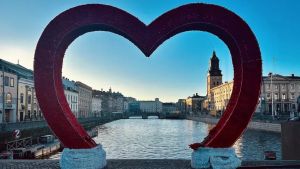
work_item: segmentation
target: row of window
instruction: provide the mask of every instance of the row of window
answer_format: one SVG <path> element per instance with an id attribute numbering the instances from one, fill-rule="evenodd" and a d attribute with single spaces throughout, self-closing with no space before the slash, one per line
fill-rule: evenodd
<path id="1" fill-rule="evenodd" d="M 217 82 L 213 82 L 213 86 L 219 85 L 220 83 L 221 86 L 221 81 L 219 84 L 218 80 Z"/>
<path id="2" fill-rule="evenodd" d="M 13 87 L 14 87 L 14 78 L 11 78 L 7 76 L 5 76 L 4 79 L 4 86 Z"/>
<path id="3" fill-rule="evenodd" d="M 287 87 L 288 85 L 290 89 L 293 90 L 295 89 L 296 85 L 294 84 L 288 84 L 290 85 L 286 84 L 273 84 L 273 89 L 276 89 L 277 90 L 281 87 L 282 90 L 285 90 Z M 265 84 L 267 90 L 270 90 L 271 88 L 271 84 Z M 300 85 L 299 88 L 300 90 Z"/>
<path id="4" fill-rule="evenodd" d="M 77 96 L 75 96 L 67 94 L 67 100 L 73 102 L 77 102 Z"/>
<path id="5" fill-rule="evenodd" d="M 77 104 L 69 104 L 71 109 L 72 110 L 77 111 L 78 109 L 78 108 Z"/>
<path id="6" fill-rule="evenodd" d="M 23 104 L 24 102 L 24 95 L 22 92 L 20 95 L 20 103 Z M 27 98 L 27 103 L 30 104 L 31 104 L 31 95 L 28 95 Z"/>
<path id="7" fill-rule="evenodd" d="M 287 95 L 284 93 L 281 94 L 281 99 L 284 100 L 288 99 L 287 98 Z M 279 93 L 274 93 L 274 95 L 273 95 L 275 100 L 278 100 L 279 98 Z M 295 94 L 294 93 L 290 93 L 290 99 L 295 99 Z M 267 99 L 271 99 L 271 94 L 269 93 L 267 93 Z"/>
<path id="8" fill-rule="evenodd" d="M 217 95 L 219 95 L 224 94 L 222 95 L 230 93 L 231 95 L 232 91 L 231 89 L 226 89 L 228 90 L 224 90 L 212 92 L 211 93 L 212 96 Z"/>

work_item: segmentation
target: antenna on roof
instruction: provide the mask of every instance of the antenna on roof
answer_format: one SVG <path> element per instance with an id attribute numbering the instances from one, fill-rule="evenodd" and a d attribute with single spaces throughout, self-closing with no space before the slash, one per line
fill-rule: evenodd
<path id="1" fill-rule="evenodd" d="M 19 66 L 19 60 L 18 58 L 17 63 Z"/>

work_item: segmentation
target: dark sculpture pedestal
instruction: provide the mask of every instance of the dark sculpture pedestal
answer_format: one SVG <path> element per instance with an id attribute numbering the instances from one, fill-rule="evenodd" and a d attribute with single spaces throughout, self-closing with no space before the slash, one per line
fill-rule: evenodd
<path id="1" fill-rule="evenodd" d="M 282 159 L 285 160 L 300 160 L 300 139 L 299 141 L 300 135 L 300 121 L 290 121 L 281 124 L 282 146 Z"/>

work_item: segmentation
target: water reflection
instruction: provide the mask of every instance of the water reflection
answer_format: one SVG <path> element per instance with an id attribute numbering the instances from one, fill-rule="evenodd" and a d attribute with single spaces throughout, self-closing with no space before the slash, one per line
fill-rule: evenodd
<path id="1" fill-rule="evenodd" d="M 237 140 L 233 147 L 235 148 L 237 155 L 243 159 L 249 159 L 260 160 L 264 159 L 264 151 L 275 151 L 277 156 L 277 159 L 281 159 L 281 135 L 277 133 L 267 132 L 262 132 L 251 130 L 247 130 L 241 138 Z"/>
<path id="2" fill-rule="evenodd" d="M 94 138 L 97 143 L 101 143 L 107 153 L 107 158 L 110 159 L 190 159 L 192 151 L 188 146 L 189 144 L 203 140 L 212 126 L 204 123 L 187 120 L 178 120 L 142 119 L 125 119 L 112 122 L 98 127 L 99 136 Z M 276 151 L 277 157 L 281 158 L 280 145 L 280 134 L 255 131 L 246 131 L 242 137 L 237 141 L 233 147 L 235 148 L 237 155 L 243 159 L 252 160 L 263 160 L 263 152 L 267 150 Z M 59 158 L 59 154 L 51 157 L 52 158 Z"/>

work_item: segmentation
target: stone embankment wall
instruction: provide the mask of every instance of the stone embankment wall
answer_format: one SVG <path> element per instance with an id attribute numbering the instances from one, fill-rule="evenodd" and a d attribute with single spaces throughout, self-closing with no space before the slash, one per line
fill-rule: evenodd
<path id="1" fill-rule="evenodd" d="M 5 149 L 6 145 L 7 144 L 5 143 L 16 139 L 13 136 L 13 131 L 17 129 L 21 131 L 21 135 L 20 139 L 27 137 L 32 137 L 34 143 L 36 142 L 36 138 L 43 135 L 52 134 L 52 133 L 46 122 L 47 121 L 41 120 L 39 121 L 30 121 L 14 123 L 4 123 L 0 124 L 0 152 Z M 83 127 L 87 130 L 88 130 L 96 126 L 116 120 L 119 120 L 116 118 L 109 118 L 94 117 L 90 118 L 84 118 L 78 119 L 78 120 Z"/>
<path id="2" fill-rule="evenodd" d="M 258 121 L 251 121 L 248 125 L 248 129 L 258 130 L 265 131 L 280 133 L 281 133 L 281 124 L 277 123 L 260 122 Z M 216 124 L 219 120 L 218 118 L 210 117 L 192 116 L 188 116 L 187 119 L 197 121 L 206 123 L 211 124 Z"/>

